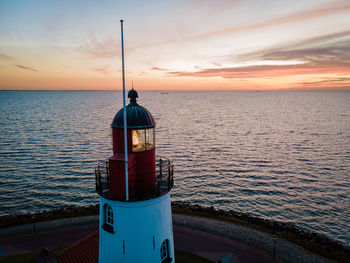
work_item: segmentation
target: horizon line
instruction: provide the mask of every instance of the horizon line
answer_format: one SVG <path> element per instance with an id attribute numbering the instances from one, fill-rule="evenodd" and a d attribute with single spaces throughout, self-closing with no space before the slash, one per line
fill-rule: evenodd
<path id="1" fill-rule="evenodd" d="M 269 89 L 174 89 L 170 90 L 164 89 L 138 89 L 138 91 L 147 92 L 203 92 L 216 92 L 245 91 L 252 92 L 275 91 L 344 91 L 349 90 L 350 92 L 350 87 L 345 87 L 341 88 L 291 88 Z M 0 93 L 2 91 L 97 91 L 95 92 L 104 91 L 118 91 L 122 92 L 124 90 L 120 89 L 0 89 Z"/>

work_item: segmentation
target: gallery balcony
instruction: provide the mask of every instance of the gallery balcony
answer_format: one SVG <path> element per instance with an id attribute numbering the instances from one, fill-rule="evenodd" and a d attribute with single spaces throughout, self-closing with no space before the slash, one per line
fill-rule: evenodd
<path id="1" fill-rule="evenodd" d="M 135 175 L 129 175 L 128 177 L 129 201 L 141 201 L 159 197 L 169 192 L 173 186 L 173 162 L 166 158 L 158 158 L 156 160 L 156 172 L 142 177 Z M 96 191 L 100 196 L 110 200 L 126 201 L 125 194 L 125 174 L 115 175 L 118 180 L 113 180 L 119 182 L 116 186 L 116 183 L 111 184 L 111 177 L 109 169 L 109 161 L 108 160 L 98 163 L 95 169 Z"/>

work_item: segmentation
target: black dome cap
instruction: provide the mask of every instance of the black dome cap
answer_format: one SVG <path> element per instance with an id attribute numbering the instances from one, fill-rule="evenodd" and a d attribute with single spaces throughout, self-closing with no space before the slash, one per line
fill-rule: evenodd
<path id="1" fill-rule="evenodd" d="M 133 89 L 128 92 L 128 98 L 130 98 L 130 103 L 126 106 L 127 124 L 127 128 L 136 129 L 150 128 L 155 127 L 155 122 L 153 117 L 149 111 L 145 108 L 141 106 L 136 102 L 136 98 L 138 98 L 138 94 L 136 90 Z M 111 123 L 112 128 L 124 128 L 123 108 L 115 115 L 112 125 Z"/>
<path id="2" fill-rule="evenodd" d="M 132 88 L 128 93 L 128 98 L 130 98 L 130 103 L 136 103 L 136 98 L 138 98 L 138 94 L 137 91 Z"/>

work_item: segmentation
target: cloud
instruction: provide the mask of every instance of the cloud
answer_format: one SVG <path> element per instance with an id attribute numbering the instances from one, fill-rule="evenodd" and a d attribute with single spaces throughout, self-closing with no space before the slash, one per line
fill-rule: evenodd
<path id="1" fill-rule="evenodd" d="M 340 12 L 350 11 L 350 1 L 342 1 L 340 2 L 335 2 L 321 5 L 287 15 L 280 17 L 275 18 L 271 18 L 267 20 L 241 26 L 236 26 L 224 29 L 220 29 L 213 31 L 196 34 L 193 35 L 191 31 L 186 34 L 181 34 L 181 41 L 193 41 L 212 38 L 231 34 L 244 31 L 248 31 L 268 28 L 269 27 L 298 22 L 314 19 L 328 15 L 336 14 Z M 178 41 L 178 38 L 174 39 L 170 39 L 159 41 L 151 42 L 133 46 L 132 49 L 136 49 L 143 48 L 151 46 L 159 46 L 163 45 L 172 44 L 176 41 Z"/>
<path id="2" fill-rule="evenodd" d="M 116 56 L 120 55 L 121 51 L 119 50 L 120 46 L 120 41 L 112 37 L 107 37 L 109 38 L 101 39 L 92 38 L 90 39 L 85 41 L 77 50 L 92 57 L 107 58 L 115 57 Z"/>
<path id="3" fill-rule="evenodd" d="M 160 71 L 167 71 L 167 69 L 165 69 L 157 67 L 153 67 L 150 69 Z"/>
<path id="4" fill-rule="evenodd" d="M 337 82 L 343 84 L 344 82 L 350 85 L 350 78 L 346 78 L 348 77 L 344 78 L 328 78 L 324 80 L 316 81 L 312 81 L 304 82 L 300 83 L 305 86 L 309 86 L 322 85 L 326 85 L 330 84 L 334 85 Z"/>
<path id="5" fill-rule="evenodd" d="M 343 73 L 346 75 L 350 74 L 350 30 L 338 33 L 327 35 L 305 40 L 298 43 L 294 43 L 284 47 L 279 47 L 241 55 L 234 58 L 240 62 L 253 62 L 260 61 L 261 65 L 265 61 L 276 64 L 233 67 L 207 68 L 192 72 L 168 72 L 169 76 L 177 76 L 182 77 L 186 76 L 199 77 L 245 78 L 281 76 L 295 75 L 318 74 L 336 74 Z M 289 61 L 297 61 L 301 64 L 281 65 L 281 63 Z"/>
<path id="6" fill-rule="evenodd" d="M 0 59 L 4 61 L 13 61 L 16 60 L 12 57 L 4 54 L 0 54 Z"/>
<path id="7" fill-rule="evenodd" d="M 214 62 L 213 65 L 220 67 L 222 67 L 222 64 Z"/>
<path id="8" fill-rule="evenodd" d="M 348 51 L 350 50 L 350 30 L 335 33 L 306 39 L 297 43 L 291 43 L 282 47 L 277 47 L 258 51 L 241 55 L 237 57 L 240 60 L 302 60 L 311 63 L 311 62 L 330 61 L 336 58 L 337 62 L 341 59 L 342 63 L 348 64 L 350 60 L 350 55 Z"/>
<path id="9" fill-rule="evenodd" d="M 175 33 L 170 39 L 161 39 L 157 41 L 142 43 L 142 40 L 132 43 L 125 48 L 128 51 L 140 49 L 146 49 L 144 48 L 173 44 L 181 39 L 182 42 L 189 41 L 198 40 L 217 37 L 223 35 L 227 35 L 238 32 L 262 29 L 273 26 L 308 20 L 350 10 L 350 1 L 340 1 L 342 2 L 337 2 L 325 4 L 310 8 L 306 10 L 299 11 L 282 17 L 273 18 L 255 23 L 223 29 L 219 29 L 215 31 L 206 32 L 198 34 L 193 34 L 193 30 L 189 30 L 185 35 L 183 32 L 178 37 Z M 121 54 L 120 47 L 120 40 L 112 37 L 108 37 L 104 39 L 98 39 L 95 37 L 90 38 L 92 39 L 87 40 L 81 45 L 79 46 L 78 51 L 82 52 L 94 57 L 106 57 L 117 56 Z M 232 1 L 226 2 L 231 5 Z M 224 5 L 224 8 L 229 8 Z"/>
<path id="10" fill-rule="evenodd" d="M 90 71 L 91 69 L 92 71 L 100 73 L 104 75 L 112 75 L 113 72 L 121 72 L 121 70 L 115 70 L 111 68 L 113 66 L 111 65 L 103 65 L 99 66 L 94 66 L 90 67 Z"/>
<path id="11" fill-rule="evenodd" d="M 37 70 L 33 68 L 21 65 L 18 64 L 14 66 L 16 66 L 16 67 L 27 70 L 37 72 Z"/>
<path id="12" fill-rule="evenodd" d="M 295 75 L 303 75 L 326 74 L 331 74 L 346 73 L 350 74 L 350 67 L 316 67 L 306 64 L 300 64 L 298 65 L 265 65 L 249 66 L 239 67 L 225 68 L 205 69 L 198 71 L 193 72 L 177 71 L 169 72 L 167 76 L 186 77 L 220 77 L 226 79 L 245 79 L 269 77 L 277 77 Z"/>
<path id="13" fill-rule="evenodd" d="M 91 68 L 91 70 L 105 75 L 109 75 L 109 71 L 107 67 L 93 67 L 95 68 Z"/>
<path id="14" fill-rule="evenodd" d="M 241 31 L 254 30 L 274 26 L 284 24 L 308 20 L 328 15 L 346 11 L 346 10 L 350 10 L 350 1 L 345 1 L 341 3 L 333 3 L 325 5 L 315 8 L 310 8 L 310 9 L 294 13 L 286 16 L 280 17 L 257 23 L 248 25 L 229 28 L 201 34 L 193 36 L 192 39 L 203 38 L 207 38 L 216 37 L 220 35 L 224 35 L 239 32 Z"/>
<path id="15" fill-rule="evenodd" d="M 226 68 L 204 69 L 200 71 L 194 72 L 168 72 L 169 76 L 189 77 L 219 77 L 227 79 L 231 79 L 235 78 L 237 79 L 246 78 L 269 77 L 281 76 L 297 74 L 313 74 L 322 73 L 323 69 L 321 70 L 317 68 L 308 68 L 302 65 L 260 65 L 256 66 L 250 66 L 238 67 Z"/>
<path id="16" fill-rule="evenodd" d="M 311 65 L 320 66 L 350 66 L 350 31 L 346 31 L 341 33 L 340 33 L 304 41 L 298 45 L 293 46 L 282 49 L 276 49 L 272 51 L 260 55 L 260 59 L 267 60 L 301 60 Z"/>

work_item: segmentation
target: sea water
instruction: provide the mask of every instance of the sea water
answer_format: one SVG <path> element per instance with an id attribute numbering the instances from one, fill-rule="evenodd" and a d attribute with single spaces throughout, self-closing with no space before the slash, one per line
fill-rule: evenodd
<path id="1" fill-rule="evenodd" d="M 350 247 L 350 91 L 274 91 L 252 92 L 140 92 L 138 102 L 152 113 L 157 123 L 156 130 L 157 155 L 173 159 L 175 169 L 172 199 L 228 210 L 233 210 L 272 220 L 292 223 L 301 228 L 323 234 Z M 98 203 L 98 196 L 95 192 L 94 169 L 97 161 L 107 159 L 112 153 L 110 125 L 116 112 L 122 107 L 122 95 L 120 91 L 0 91 L 0 215 L 30 213 L 70 206 L 84 206 Z"/>

